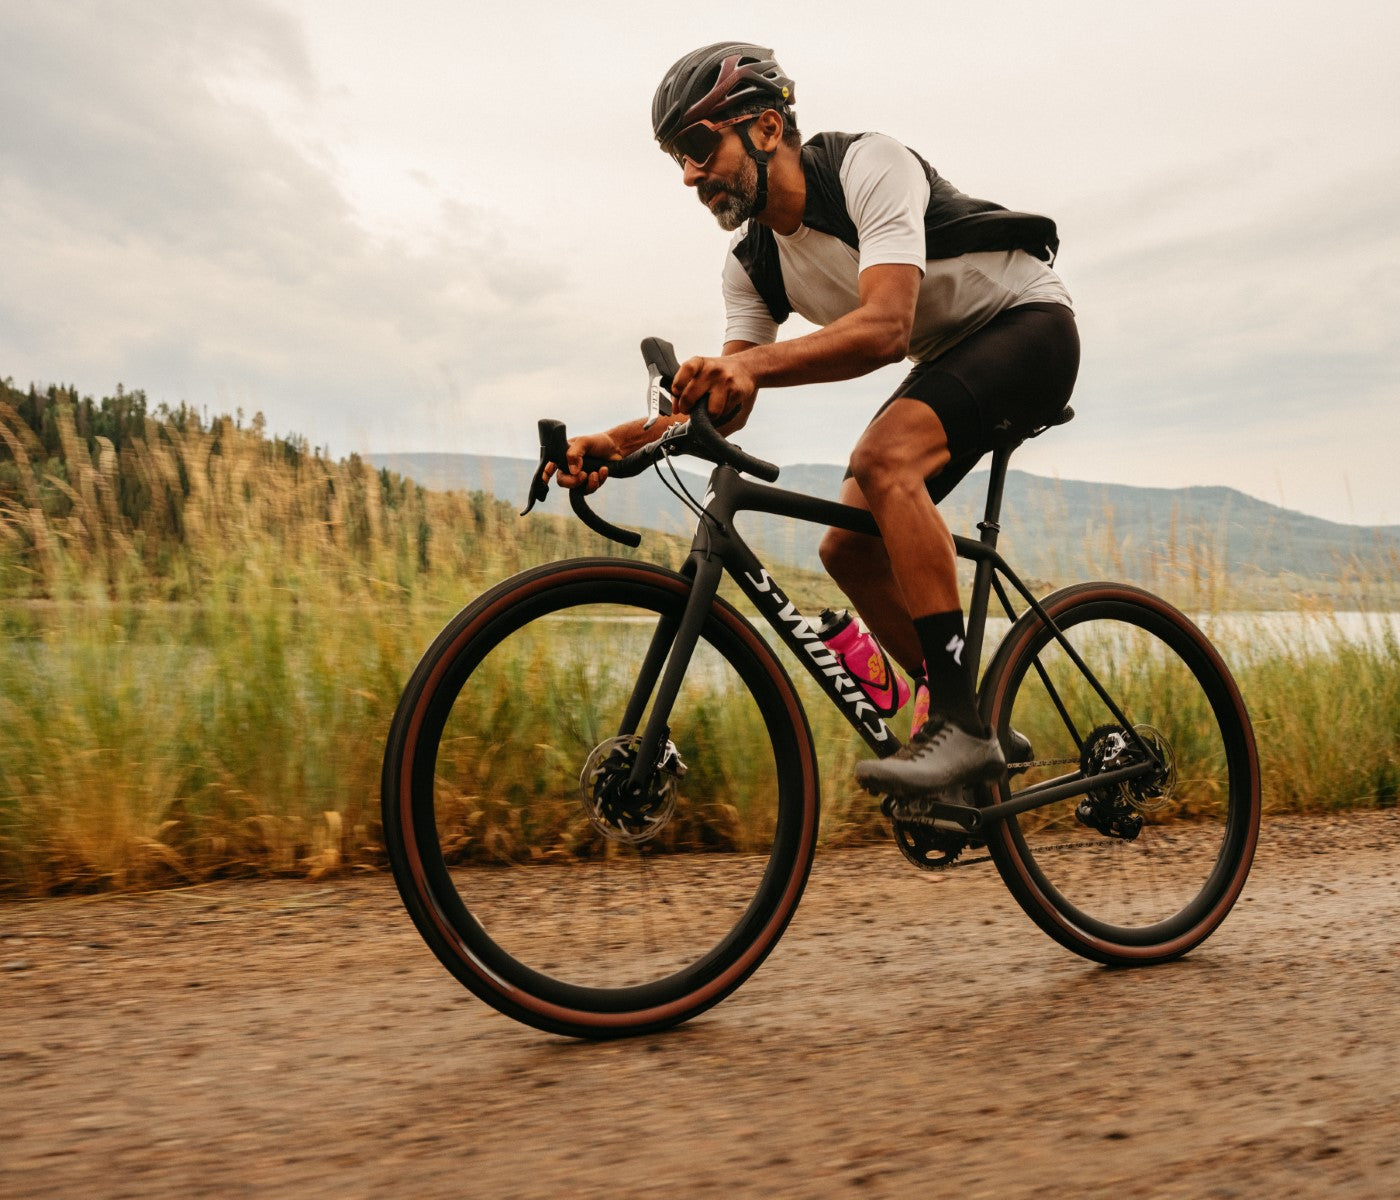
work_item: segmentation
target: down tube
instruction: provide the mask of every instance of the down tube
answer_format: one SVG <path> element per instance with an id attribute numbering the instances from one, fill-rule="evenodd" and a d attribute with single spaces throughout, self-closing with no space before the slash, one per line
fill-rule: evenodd
<path id="1" fill-rule="evenodd" d="M 730 529 L 724 549 L 725 568 L 741 589 L 871 749 L 881 757 L 889 756 L 901 747 L 901 742 L 869 701 L 862 689 L 844 670 L 835 655 L 819 638 L 811 621 L 801 613 L 738 536 Z"/>

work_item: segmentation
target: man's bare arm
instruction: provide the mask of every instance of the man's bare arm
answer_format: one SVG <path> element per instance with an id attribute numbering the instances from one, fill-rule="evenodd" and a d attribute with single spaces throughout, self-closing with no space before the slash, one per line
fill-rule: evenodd
<path id="1" fill-rule="evenodd" d="M 582 462 L 585 455 L 604 459 L 624 457 L 660 437 L 668 427 L 688 418 L 678 413 L 660 417 L 647 429 L 644 418 L 638 418 L 621 424 L 603 433 L 570 438 L 568 453 L 569 473 L 559 472 L 559 481 L 565 487 L 584 486 L 590 494 L 607 478 L 607 467 L 585 474 L 582 470 Z M 734 417 L 719 424 L 720 431 L 728 435 L 744 427 L 753 408 L 752 398 Z M 721 356 L 737 355 L 756 347 L 755 343 L 735 340 L 725 343 Z M 545 472 L 546 482 L 555 474 L 551 465 Z"/>
<path id="2" fill-rule="evenodd" d="M 748 410 L 759 387 L 788 386 L 858 377 L 907 356 L 921 276 L 919 268 L 904 264 L 879 264 L 860 274 L 860 306 L 827 326 L 800 337 L 746 349 L 714 358 L 691 358 L 677 371 L 675 392 L 680 410 L 688 411 L 705 392 L 710 394 L 709 409 L 713 416 L 726 411 L 736 402 Z"/>

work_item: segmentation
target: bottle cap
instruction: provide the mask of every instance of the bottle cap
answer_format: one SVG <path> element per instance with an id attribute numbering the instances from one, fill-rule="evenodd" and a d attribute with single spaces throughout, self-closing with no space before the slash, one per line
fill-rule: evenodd
<path id="1" fill-rule="evenodd" d="M 820 613 L 817 629 L 818 636 L 825 640 L 837 634 L 848 626 L 853 619 L 851 613 L 845 609 L 833 610 L 825 607 Z"/>

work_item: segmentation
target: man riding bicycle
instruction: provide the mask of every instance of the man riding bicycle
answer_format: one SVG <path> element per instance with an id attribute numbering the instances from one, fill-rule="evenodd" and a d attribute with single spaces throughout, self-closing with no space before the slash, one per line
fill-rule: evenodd
<path id="1" fill-rule="evenodd" d="M 803 144 L 793 118 L 794 86 L 767 49 L 738 42 L 712 44 L 683 57 L 667 73 L 653 98 L 653 133 L 722 228 L 734 232 L 722 275 L 727 331 L 720 356 L 688 358 L 672 380 L 676 422 L 708 394 L 708 410 L 723 433 L 734 433 L 748 421 L 760 389 L 853 378 L 908 357 L 915 365 L 857 440 L 839 500 L 871 511 L 882 539 L 829 528 L 821 545 L 822 562 L 875 636 L 928 695 L 929 718 L 897 755 L 858 763 L 857 778 L 867 787 L 908 795 L 937 791 L 1004 771 L 1006 754 L 977 712 L 971 664 L 963 661 L 964 624 L 952 537 L 936 506 L 985 453 L 1046 423 L 1066 406 L 1077 374 L 1079 343 L 1069 295 L 1050 265 L 1058 244 L 1054 223 L 959 193 L 914 151 L 881 134 L 820 133 Z M 570 441 L 561 485 L 596 490 L 608 471 L 582 472 L 583 457 L 619 458 L 657 438 L 663 427 L 638 420 Z M 777 328 L 793 310 L 821 328 L 778 342 Z"/>

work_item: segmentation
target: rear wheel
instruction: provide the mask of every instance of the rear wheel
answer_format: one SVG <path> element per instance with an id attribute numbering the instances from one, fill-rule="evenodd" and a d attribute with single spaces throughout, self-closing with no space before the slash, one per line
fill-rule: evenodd
<path id="1" fill-rule="evenodd" d="M 408 685 L 391 729 L 384 767 L 383 810 L 386 840 L 399 890 L 424 939 L 455 978 L 497 1009 L 538 1028 L 577 1036 L 612 1037 L 663 1028 L 693 1016 L 734 990 L 769 953 L 796 908 L 811 863 L 817 828 L 817 765 L 804 714 L 783 668 L 751 626 L 726 602 L 714 603 L 669 720 L 670 739 L 640 795 L 626 786 L 649 705 L 628 716 L 629 700 L 653 644 L 670 645 L 690 592 L 688 580 L 658 568 L 606 559 L 551 564 L 505 582 L 459 614 L 430 648 Z"/>
<path id="2" fill-rule="evenodd" d="M 1028 915 L 1056 941 L 1091 960 L 1118 965 L 1148 964 L 1176 958 L 1198 945 L 1216 929 L 1238 898 L 1252 862 L 1261 815 L 1257 752 L 1247 711 L 1226 665 L 1199 629 L 1174 607 L 1140 589 L 1114 584 L 1085 584 L 1052 594 L 1042 606 L 1117 706 L 1124 720 L 1114 714 L 1044 621 L 1030 611 L 1015 624 L 986 674 L 983 710 L 1003 736 L 1013 727 L 1030 738 L 1036 766 L 995 789 L 999 802 L 1053 779 L 1092 777 L 1146 763 L 1151 769 L 1124 783 L 1101 785 L 1000 822 L 988 830 L 988 847 L 1006 884 Z"/>

